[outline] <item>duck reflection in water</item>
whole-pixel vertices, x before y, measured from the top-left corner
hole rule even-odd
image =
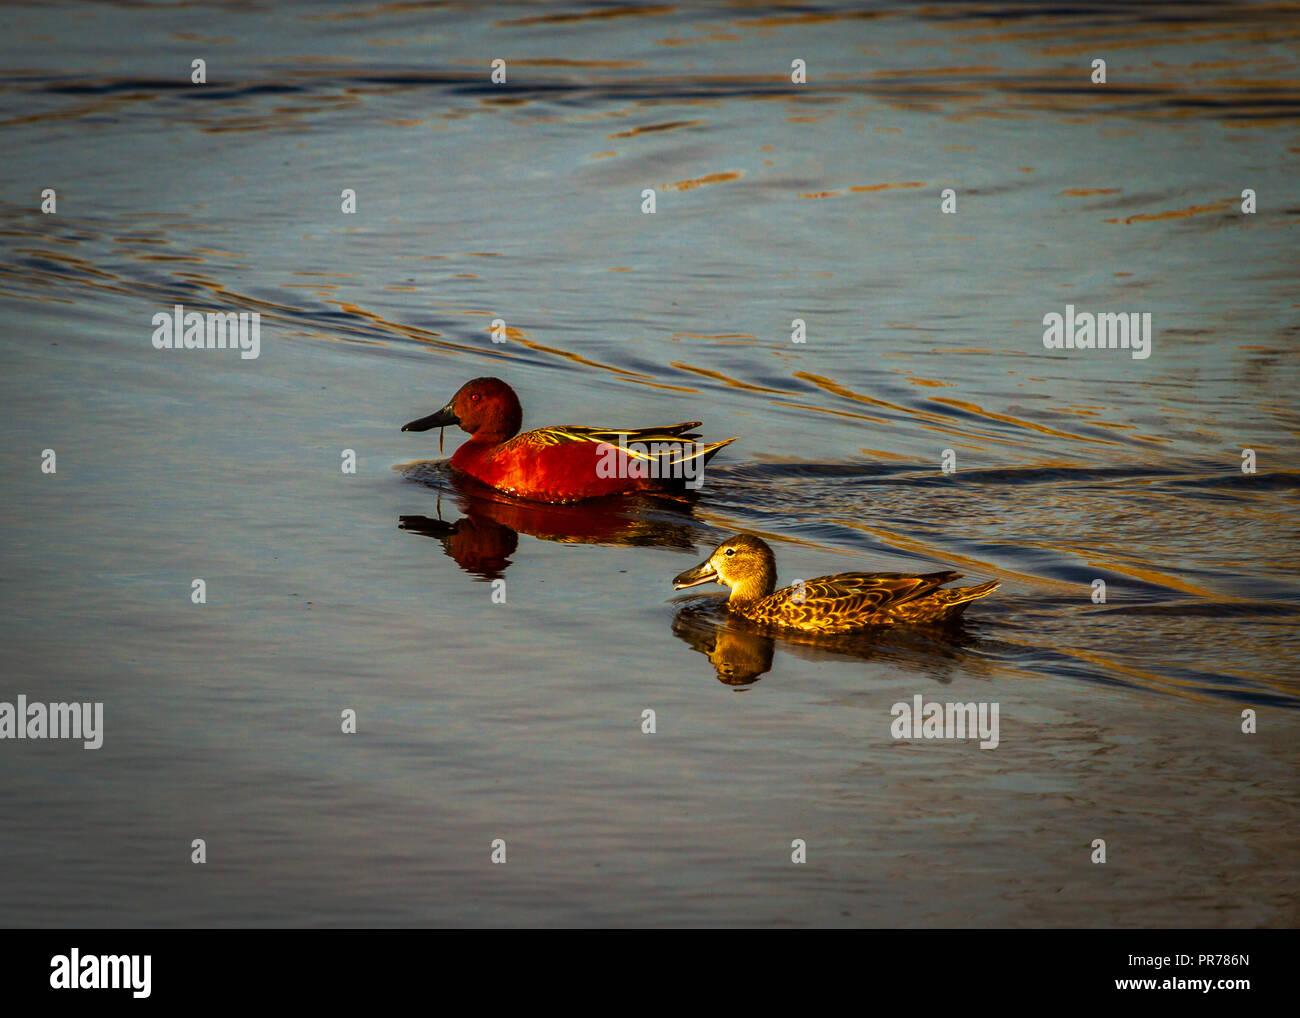
[[[873,631],[842,634],[810,634],[756,624],[727,611],[719,596],[687,597],[674,601],[679,606],[672,623],[672,634],[709,659],[719,682],[739,689],[753,684],[772,669],[778,639],[783,652],[811,661],[858,660],[903,665],[941,684],[949,683],[954,673],[980,672],[979,662],[966,651],[979,643],[974,627],[960,621],[937,625],[918,625],[903,627],[880,627]]]
[[[440,540],[447,555],[469,574],[488,581],[502,577],[517,550],[519,533],[547,541],[615,546],[655,546],[690,549],[696,545],[700,529],[693,518],[695,495],[644,495],[614,496],[571,504],[544,504],[517,499],[446,470],[446,462],[423,462],[404,468],[404,476],[439,491],[437,516],[405,515],[399,517],[399,529]],[[444,519],[443,495],[447,495],[460,516],[450,522]]]

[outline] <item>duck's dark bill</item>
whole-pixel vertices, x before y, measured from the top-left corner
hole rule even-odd
[[[708,560],[680,574],[674,578],[674,589],[682,589],[717,580],[717,573]]]
[[[402,431],[422,432],[430,430],[435,427],[444,427],[459,424],[459,420],[450,404],[435,413],[408,423],[402,427]]]

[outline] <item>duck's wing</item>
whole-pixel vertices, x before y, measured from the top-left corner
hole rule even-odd
[[[624,447],[630,456],[650,461],[675,452],[685,443],[690,443],[691,447],[681,451],[685,454],[676,457],[671,462],[689,459],[702,455],[707,458],[735,438],[709,444],[697,444],[700,435],[691,430],[701,426],[702,422],[696,421],[666,426],[637,429],[622,429],[563,425],[536,429],[517,436],[512,442],[525,442],[537,448],[572,443],[605,444]],[[654,448],[667,445],[671,448]]]
[[[702,422],[696,421],[667,426],[638,429],[626,429],[562,425],[536,429],[521,435],[538,444],[549,445],[577,442],[606,443],[615,445],[622,444],[653,442],[672,442],[693,441],[701,436],[697,433],[692,433],[692,429],[700,427]]]
[[[954,570],[920,575],[893,573],[846,573],[820,577],[778,591],[774,597],[784,595],[785,603],[802,605],[810,615],[845,617],[866,616],[904,604],[930,594],[946,583],[960,578],[962,574]]]

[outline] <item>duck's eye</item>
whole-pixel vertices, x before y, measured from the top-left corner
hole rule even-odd
[[[732,548],[725,549],[725,553],[728,557],[734,555],[734,549]]]
[[[479,401],[480,395],[476,393],[471,395],[471,401]]]

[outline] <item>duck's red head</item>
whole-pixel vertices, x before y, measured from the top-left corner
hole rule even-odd
[[[494,377],[483,377],[470,380],[460,387],[447,405],[435,413],[404,425],[402,431],[427,431],[435,427],[458,425],[478,441],[502,442],[516,434],[522,425],[522,409],[518,398],[508,384]]]

